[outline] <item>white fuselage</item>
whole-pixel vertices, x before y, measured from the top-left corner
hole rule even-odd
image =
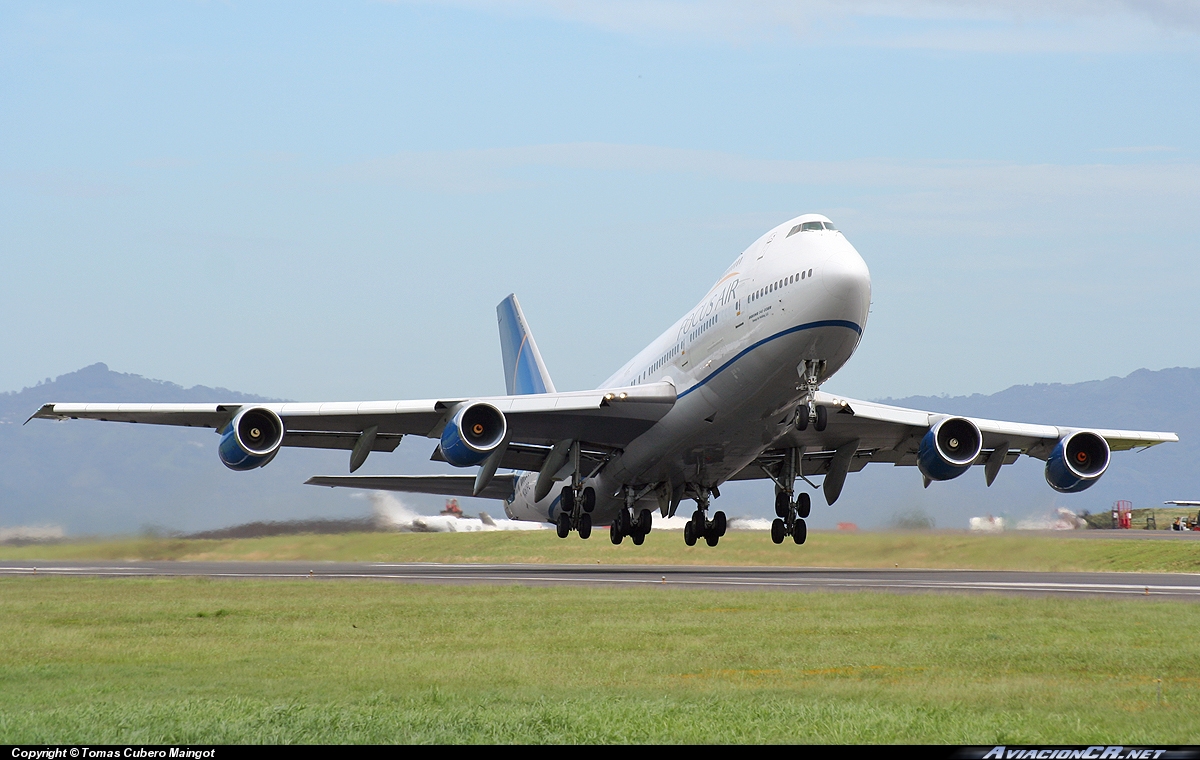
[[[858,346],[871,304],[868,266],[840,231],[812,228],[829,222],[824,216],[808,214],[774,228],[746,249],[695,307],[602,384],[605,389],[666,380],[676,385],[678,400],[670,412],[585,483],[596,488],[597,501],[593,519],[600,525],[612,519],[624,504],[623,487],[667,483],[676,494],[687,485],[708,488],[719,485],[747,466],[785,432],[804,396],[798,366],[807,360],[825,361],[821,382],[842,367]],[[560,487],[536,503],[533,498],[537,473],[527,473],[518,478],[514,498],[504,506],[511,518],[554,522],[560,510]]]

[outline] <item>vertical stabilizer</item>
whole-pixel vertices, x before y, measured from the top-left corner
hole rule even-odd
[[[519,395],[556,392],[553,384],[515,295],[511,294],[497,306],[498,319],[507,395]]]

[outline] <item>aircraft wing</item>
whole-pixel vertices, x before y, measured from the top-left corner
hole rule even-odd
[[[827,429],[819,433],[812,425],[802,431],[789,424],[763,455],[730,479],[737,480],[777,477],[788,449],[801,449],[801,473],[808,475],[855,472],[872,462],[886,462],[901,466],[916,466],[922,437],[939,421],[958,416],[891,406],[818,392],[816,402],[829,410]],[[1135,431],[1068,427],[1012,422],[967,417],[982,434],[982,450],[972,464],[985,465],[989,486],[1002,465],[1014,462],[1023,454],[1045,461],[1063,436],[1083,430],[1103,437],[1112,451],[1121,451],[1178,441],[1178,435],[1169,432]],[[841,488],[841,482],[826,483],[826,496],[835,499]]]
[[[282,445],[352,450],[364,430],[377,427],[372,451],[393,451],[404,434],[438,438],[449,417],[465,402],[487,402],[504,413],[511,442],[546,447],[564,440],[576,440],[600,447],[622,448],[643,433],[668,412],[676,401],[675,387],[667,381],[636,386],[591,391],[405,401],[331,403],[173,404],[139,404],[53,403],[44,405],[30,419],[92,419],[96,420],[223,429],[243,407],[267,408],[279,415],[286,429]]]
[[[464,497],[477,496],[481,498],[508,500],[512,498],[516,477],[515,473],[495,474],[480,493],[474,493],[476,475],[391,476],[314,476],[305,482],[309,485],[357,488],[361,489],[433,494]]]

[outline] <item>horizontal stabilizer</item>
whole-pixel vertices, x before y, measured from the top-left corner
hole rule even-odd
[[[433,494],[462,497],[474,496],[475,475],[432,475],[428,476],[315,476],[305,482],[309,485],[357,488],[361,489]],[[495,474],[489,483],[478,496],[484,498],[507,500],[512,499],[517,474]]]

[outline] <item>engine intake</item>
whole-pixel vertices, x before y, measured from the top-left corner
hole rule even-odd
[[[959,417],[948,417],[935,424],[922,439],[918,454],[918,466],[923,475],[931,480],[942,481],[957,477],[967,471],[982,451],[982,435],[977,426],[968,419]]]
[[[244,471],[264,466],[272,460],[281,446],[284,434],[284,425],[277,413],[266,407],[245,407],[238,412],[222,434],[219,446],[219,456],[223,464],[233,470]]]
[[[447,423],[441,435],[440,444],[445,460],[456,467],[466,467],[481,464],[504,439],[507,432],[507,424],[504,414],[492,404],[477,402],[461,407]]]
[[[1057,491],[1064,493],[1073,493],[1082,491],[1094,484],[1105,471],[1110,461],[1110,449],[1105,439],[1096,433],[1085,431],[1078,431],[1067,435],[1060,439],[1047,459],[1045,469],[1045,477],[1049,485]]]

